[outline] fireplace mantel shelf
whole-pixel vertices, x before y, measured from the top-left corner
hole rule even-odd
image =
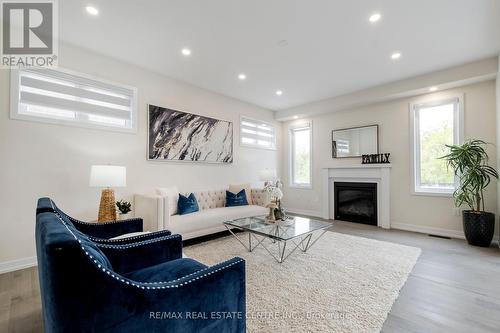
[[[332,166],[321,168],[324,169],[350,169],[369,168],[392,168],[392,166],[390,163],[384,164],[380,163],[382,164],[359,164],[355,165],[337,166]]]

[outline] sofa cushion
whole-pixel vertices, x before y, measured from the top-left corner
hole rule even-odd
[[[252,200],[252,197],[251,186],[248,182],[248,184],[243,184],[229,185],[229,189],[228,190],[233,193],[237,193],[243,189],[245,192],[248,204],[250,205],[254,204]]]
[[[208,229],[218,226],[223,227],[222,223],[226,221],[241,218],[255,216],[266,216],[269,210],[261,206],[251,205],[245,206],[225,207],[203,210],[190,214],[184,215],[175,215],[170,217],[169,224],[165,227],[174,234],[177,233],[182,235],[201,230]]]
[[[190,258],[180,258],[145,268],[124,274],[124,276],[134,281],[141,282],[159,282],[175,280],[208,267]]]
[[[226,191],[226,207],[230,207],[248,205],[246,194],[244,189],[237,193],[236,194],[229,191]]]
[[[178,205],[178,213],[179,215],[183,215],[195,212],[197,212],[199,209],[196,197],[192,192],[189,196],[185,196],[181,194],[179,194]]]

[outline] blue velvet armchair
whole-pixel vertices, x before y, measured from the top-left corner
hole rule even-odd
[[[36,243],[45,332],[245,332],[245,264],[243,259],[236,258],[208,267],[192,259],[182,257],[182,236],[161,234],[145,239],[135,239],[119,244],[104,241],[100,243],[95,241],[84,232],[75,221],[64,214],[48,199],[41,199],[37,208],[36,227]],[[104,227],[106,231],[92,234],[101,237],[115,234],[111,227]],[[121,224],[115,224],[119,229]]]

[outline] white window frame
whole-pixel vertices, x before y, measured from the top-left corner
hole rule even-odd
[[[77,118],[76,120],[70,120],[62,118],[42,117],[21,113],[20,108],[19,96],[20,92],[20,74],[18,69],[11,69],[10,74],[10,118],[18,120],[30,121],[69,126],[95,129],[118,132],[131,133],[137,133],[137,124],[138,120],[137,113],[137,88],[119,83],[106,80],[97,77],[58,67],[57,69],[51,69],[63,73],[91,80],[97,81],[106,85],[110,85],[125,89],[132,91],[131,104],[131,128],[126,128],[110,125],[106,125],[102,123],[83,121]]]
[[[290,125],[288,129],[289,143],[289,187],[293,188],[308,189],[312,189],[313,187],[313,131],[313,126],[312,121],[301,121],[303,122],[294,123]],[[293,131],[303,128],[307,128],[308,126],[310,133],[310,152],[309,163],[310,167],[309,174],[309,184],[295,183],[294,176],[294,135]]]
[[[455,104],[454,111],[454,123],[453,128],[454,134],[454,144],[462,144],[464,135],[464,98],[463,94],[456,95],[443,95],[431,98],[418,100],[409,104],[410,124],[410,157],[411,179],[411,193],[414,195],[452,197],[454,189],[433,189],[420,187],[420,174],[419,170],[420,164],[420,147],[419,128],[419,118],[417,115],[419,109],[453,103]],[[458,180],[455,176],[455,189],[458,184]]]
[[[276,126],[269,122],[245,116],[240,116],[240,134],[240,146],[268,150],[276,150],[276,139],[277,133]],[[244,143],[242,139],[246,136],[243,132],[242,122],[245,121],[253,123],[259,123],[264,124],[272,128],[273,130],[273,136],[272,147],[264,147],[257,144]]]

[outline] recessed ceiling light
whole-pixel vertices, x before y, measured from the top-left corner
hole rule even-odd
[[[99,13],[98,9],[92,6],[86,6],[85,8],[88,14],[95,16],[99,14]]]
[[[241,72],[238,76],[238,79],[241,80],[245,80],[247,78],[246,74],[242,73]]]
[[[181,51],[181,53],[185,56],[190,56],[191,54],[191,50],[187,48],[183,48]]]
[[[277,90],[276,93],[276,95],[280,96],[284,93],[280,90]]]
[[[429,91],[432,92],[437,91],[438,88],[435,86],[433,86],[429,88]]]
[[[401,57],[401,53],[399,52],[395,52],[391,55],[391,59],[396,60],[400,58]]]
[[[296,119],[300,118],[296,115],[292,117],[294,118],[292,119]]]
[[[380,20],[381,18],[381,14],[379,13],[375,13],[373,14],[369,17],[369,21],[372,23],[374,23]]]

